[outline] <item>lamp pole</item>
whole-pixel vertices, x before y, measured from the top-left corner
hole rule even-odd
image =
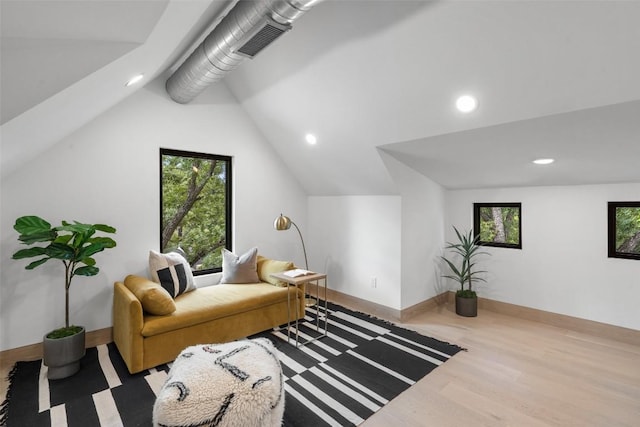
[[[305,269],[309,270],[307,257],[306,250],[303,238],[299,228],[298,227],[295,223],[296,222],[291,221],[292,225],[293,224],[297,231],[300,237],[302,244],[305,262]]]

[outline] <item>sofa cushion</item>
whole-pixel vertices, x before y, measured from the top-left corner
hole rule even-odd
[[[186,260],[181,254],[174,252],[164,254],[151,250],[149,253],[149,268],[151,276],[154,282],[159,283],[174,298],[184,293],[196,289],[194,282],[193,275],[190,266]]]
[[[124,280],[124,284],[135,296],[141,303],[144,311],[154,315],[167,315],[172,313],[177,309],[173,299],[169,293],[157,283],[153,282],[146,278],[129,274]]]
[[[257,271],[259,280],[265,282],[278,286],[287,286],[287,283],[270,276],[272,274],[294,269],[295,267],[292,261],[283,261],[270,259],[259,255],[257,262]]]
[[[256,283],[260,281],[257,272],[257,248],[254,247],[245,253],[239,256],[224,248],[222,250],[222,275],[221,283],[232,283],[236,284],[251,283]]]
[[[289,298],[295,298],[296,287],[282,288],[265,283],[254,283],[252,284],[222,284],[199,288],[195,291],[183,294],[175,299],[176,311],[168,316],[158,316],[146,315],[141,334],[146,337],[154,336],[165,332],[172,331],[217,319],[235,315],[241,312],[251,311],[287,300],[287,291],[293,292]],[[261,316],[260,311],[256,311],[256,316]]]

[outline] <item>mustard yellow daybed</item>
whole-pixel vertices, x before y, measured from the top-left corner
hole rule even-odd
[[[295,318],[297,300],[299,304],[297,312],[304,316],[304,290],[286,286],[278,286],[267,282],[234,284],[221,284],[198,288],[164,302],[156,298],[159,285],[144,277],[128,275],[123,282],[116,282],[114,286],[113,317],[113,327],[114,341],[130,372],[135,373],[173,360],[185,347],[200,344],[229,342],[288,323],[289,312]],[[175,311],[165,315],[150,314],[143,305],[155,312],[163,312],[163,305],[175,305]],[[286,310],[289,292],[290,310]],[[299,293],[298,299],[295,292]]]

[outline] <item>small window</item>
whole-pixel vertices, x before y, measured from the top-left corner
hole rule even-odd
[[[160,182],[161,186],[160,201],[160,248],[163,253],[174,251],[181,253],[189,263],[194,275],[222,271],[221,248],[231,249],[232,236],[231,209],[231,157],[165,149],[160,149]]]
[[[608,256],[614,258],[640,259],[640,201],[633,202],[608,202]]]
[[[521,203],[474,203],[474,233],[478,238],[478,244],[488,246],[522,249],[521,232]]]

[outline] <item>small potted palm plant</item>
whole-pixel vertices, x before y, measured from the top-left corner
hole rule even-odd
[[[93,257],[96,253],[116,246],[116,242],[108,237],[95,236],[95,232],[115,233],[115,228],[102,224],[85,224],[76,222],[72,224],[62,220],[62,226],[53,227],[45,220],[37,216],[24,216],[17,219],[14,228],[19,234],[18,240],[27,245],[41,245],[19,250],[13,254],[13,259],[39,258],[26,266],[26,270],[32,270],[52,259],[62,261],[65,268],[65,326],[48,333],[43,340],[43,359],[48,368],[48,378],[53,379],[65,378],[74,374],[80,369],[80,359],[85,355],[85,327],[69,325],[69,292],[73,276],[95,276],[100,272]]]
[[[447,242],[445,249],[450,250],[455,258],[449,259],[445,257],[441,257],[449,267],[451,274],[444,275],[442,276],[454,280],[460,284],[460,288],[456,293],[456,314],[467,317],[473,317],[477,316],[477,295],[472,286],[474,282],[486,282],[486,280],[478,275],[487,272],[480,270],[476,270],[476,257],[479,255],[489,255],[488,253],[480,250],[481,248],[477,243],[479,236],[473,236],[473,232],[462,233],[455,227],[453,227],[459,241],[455,243]]]

